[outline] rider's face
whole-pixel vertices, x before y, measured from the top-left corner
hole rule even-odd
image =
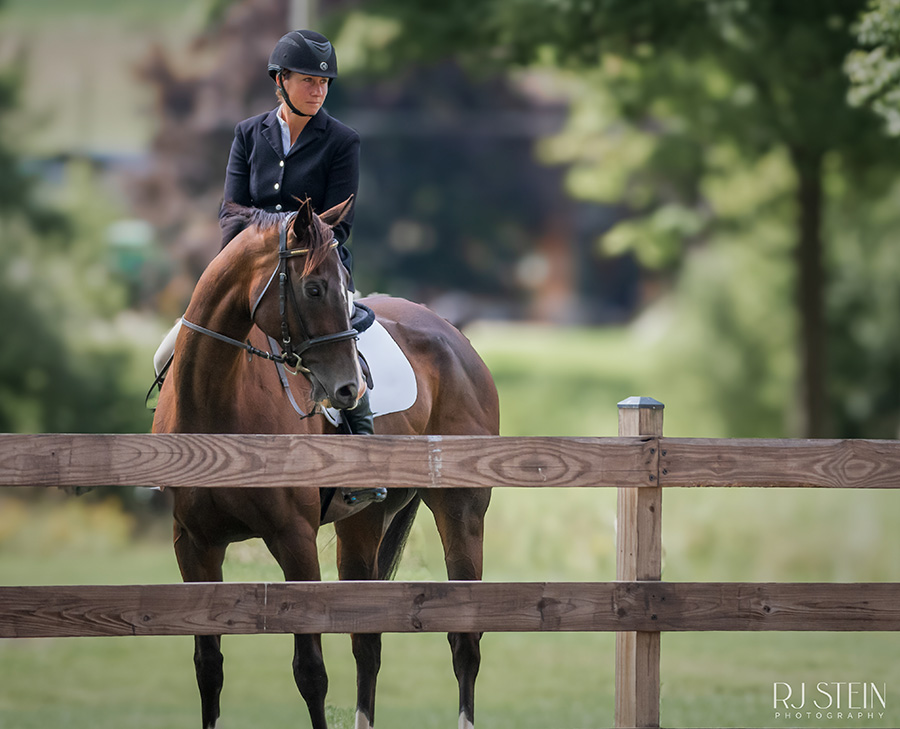
[[[328,82],[327,78],[287,71],[283,71],[283,83],[293,105],[306,114],[313,115],[320,109],[328,92]]]

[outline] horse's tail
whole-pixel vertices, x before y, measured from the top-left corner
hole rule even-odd
[[[378,554],[378,578],[387,580],[392,579],[398,568],[404,547],[407,541],[421,501],[421,497],[417,493],[410,502],[397,513],[387,530],[380,546]]]

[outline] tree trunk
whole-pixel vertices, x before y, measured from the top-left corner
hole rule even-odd
[[[822,154],[795,147],[790,152],[797,175],[797,215],[798,235],[796,251],[797,281],[797,302],[800,332],[800,374],[799,390],[800,432],[804,438],[826,438],[830,433],[826,384],[826,339],[824,313],[824,274],[822,228],[823,200],[822,181]]]

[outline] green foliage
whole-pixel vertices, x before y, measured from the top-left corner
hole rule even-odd
[[[785,437],[796,431],[790,417],[798,405],[794,385],[797,378],[796,347],[797,313],[792,305],[791,232],[785,221],[790,207],[783,192],[790,183],[789,166],[782,153],[772,152],[749,168],[724,163],[734,150],[718,149],[718,172],[705,180],[703,189],[710,215],[723,222],[740,215],[741,224],[722,225],[716,235],[689,253],[671,293],[646,312],[637,326],[652,333],[651,349],[665,366],[664,379],[686,399],[680,406],[712,414],[719,432],[730,437]]]
[[[845,29],[855,14],[848,2],[834,8],[790,4],[666,3],[682,10],[674,29],[666,12],[657,15],[658,4],[648,3],[645,27],[638,44],[626,16],[610,14],[605,18],[600,71],[584,75],[574,95],[572,122],[560,140],[547,143],[545,157],[552,162],[573,164],[571,186],[577,196],[625,203],[632,210],[649,218],[645,224],[629,221],[630,230],[613,234],[612,245],[618,250],[629,245],[643,252],[645,262],[671,266],[679,258],[677,250],[703,233],[712,235],[718,226],[753,225],[744,217],[750,208],[730,209],[727,217],[706,208],[710,182],[725,165],[735,169],[750,166],[773,149],[803,150],[790,160],[813,159],[832,148],[849,157],[868,152],[875,129],[869,116],[847,107],[844,101],[846,83],[840,65],[851,38]],[[564,46],[568,55],[589,42],[576,34]],[[606,138],[586,147],[587,139]],[[579,121],[583,117],[594,121],[589,125]]]
[[[102,225],[90,224],[73,211],[68,219],[70,232],[63,236],[39,237],[26,224],[5,218],[0,223],[5,230],[0,246],[6,248],[0,266],[0,316],[5,322],[5,344],[0,355],[0,430],[11,432],[139,432],[149,428],[150,416],[143,408],[141,380],[150,381],[149,362],[153,342],[159,333],[135,315],[119,314],[125,307],[125,289],[112,277],[106,265]],[[89,181],[83,181],[78,189],[90,191]]]
[[[861,17],[855,29],[860,48],[853,50],[846,59],[845,68],[852,83],[848,98],[852,105],[870,107],[884,119],[888,132],[893,135],[900,135],[900,2],[896,0],[871,0],[867,10]]]
[[[897,408],[900,397],[900,344],[896,335],[900,328],[900,264],[897,254],[900,222],[900,186],[894,184],[889,193],[873,204],[866,206],[866,215],[860,216],[855,195],[850,195],[846,201],[832,211],[833,226],[841,244],[832,250],[832,266],[841,275],[834,280],[829,303],[829,318],[833,342],[842,343],[832,354],[833,409],[842,433],[849,437],[900,438]]]

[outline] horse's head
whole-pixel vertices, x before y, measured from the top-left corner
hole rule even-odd
[[[318,216],[307,199],[295,215],[283,218],[273,229],[272,239],[278,241],[278,263],[274,273],[259,283],[253,292],[252,315],[258,327],[281,343],[289,364],[306,374],[313,386],[313,397],[318,402],[338,408],[353,407],[363,392],[364,386],[355,344],[355,334],[350,325],[348,290],[349,276],[339,257],[332,230],[350,210],[351,198]]]

